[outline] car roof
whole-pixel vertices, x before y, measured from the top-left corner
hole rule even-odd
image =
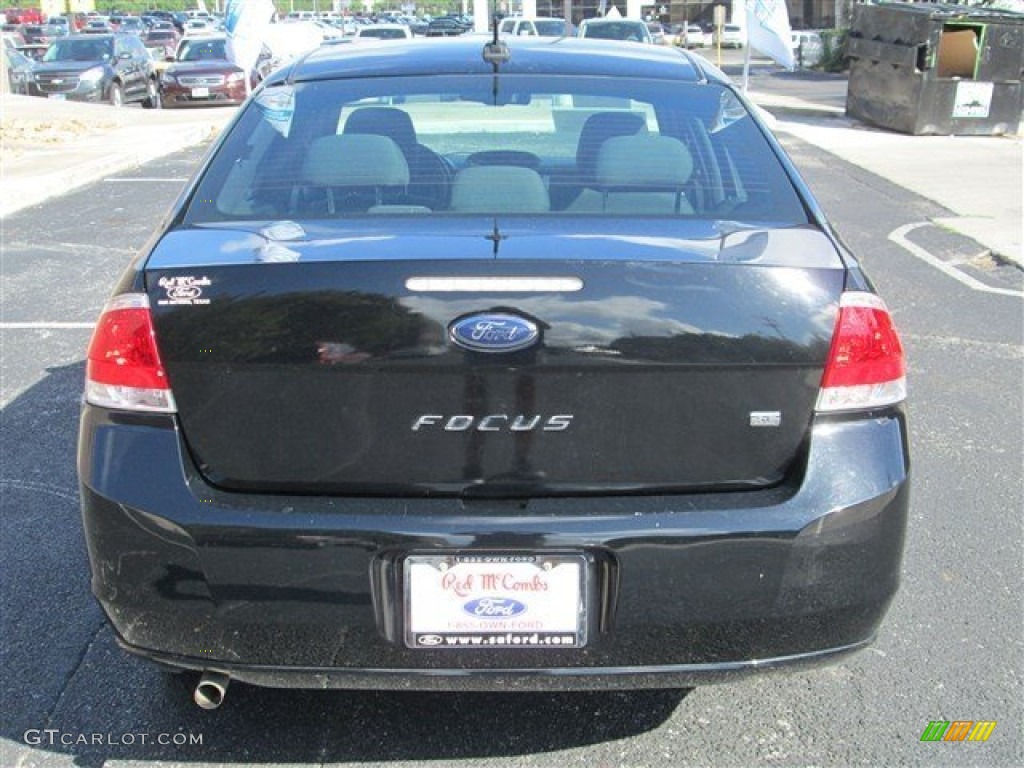
[[[725,76],[687,52],[663,46],[638,46],[634,43],[561,37],[516,39],[507,43],[511,58],[500,66],[500,73],[518,74],[632,77],[698,82],[709,80],[727,82]],[[328,79],[398,76],[476,74],[493,73],[493,66],[482,58],[483,46],[491,40],[483,34],[443,39],[394,41],[383,54],[379,48],[346,46],[343,51],[334,46],[320,47],[267,79],[267,85]]]

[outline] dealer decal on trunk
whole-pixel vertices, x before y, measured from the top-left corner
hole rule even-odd
[[[184,276],[177,276],[173,277],[161,277],[158,282],[159,286],[165,290],[166,297],[157,301],[158,306],[177,305],[208,305],[211,299],[203,298],[203,289],[211,285],[210,279],[206,277]]]

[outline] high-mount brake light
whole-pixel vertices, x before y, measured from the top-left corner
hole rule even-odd
[[[176,411],[173,395],[157,348],[148,297],[144,294],[129,293],[114,297],[105,307],[98,322],[89,347],[86,377],[85,399],[88,403],[109,408],[124,410],[171,413]]]
[[[822,380],[816,408],[820,412],[835,412],[870,409],[899,403],[906,398],[906,385],[904,351],[885,303],[876,295],[865,292],[849,292],[842,294],[832,344]]]

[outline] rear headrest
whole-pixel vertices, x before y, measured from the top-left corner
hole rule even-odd
[[[594,179],[598,154],[603,143],[610,138],[635,134],[647,128],[644,116],[634,112],[600,112],[589,116],[583,126],[579,137],[576,157],[577,169],[582,179],[586,181]]]
[[[652,134],[639,134],[608,139],[602,146],[597,158],[596,179],[599,186],[610,187],[679,187],[688,183],[693,171],[693,158],[687,147],[678,139]]]
[[[366,134],[386,136],[392,139],[403,149],[408,149],[417,144],[417,139],[414,127],[410,116],[402,110],[390,107],[363,107],[351,113],[346,120],[343,134]]]
[[[303,163],[302,178],[305,183],[336,187],[397,187],[409,185],[409,169],[406,159],[397,144],[388,137],[376,135],[332,135],[315,139],[310,146]]]
[[[532,169],[515,166],[486,165],[468,167],[458,172],[453,185],[451,207],[452,211],[491,213],[523,213],[546,212],[550,210],[550,200],[548,191],[540,175]]]

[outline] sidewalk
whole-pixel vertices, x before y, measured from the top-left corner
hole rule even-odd
[[[1024,140],[1020,137],[915,137],[877,129],[844,117],[846,81],[842,76],[800,72],[789,74],[758,67],[751,77],[749,95],[754,102],[777,117],[778,128],[947,208],[951,214],[934,222],[973,239],[997,256],[1024,265]],[[51,101],[39,98],[7,95],[0,98],[2,157],[0,164],[0,218],[83,185],[206,140],[223,128],[236,111],[232,108],[177,110],[114,109],[106,106]]]
[[[838,75],[761,69],[751,77],[748,95],[756,104],[777,117],[776,130],[787,132],[842,159],[948,208],[951,216],[933,219],[935,224],[975,240],[994,255],[1024,266],[1024,139],[1021,135],[997,137],[911,136],[878,128],[845,117],[846,78]]]
[[[146,110],[136,107],[117,109],[105,105],[54,101],[41,98],[4,94],[0,101],[0,218],[98,180],[207,140],[216,135],[236,113],[234,107],[186,110]]]

